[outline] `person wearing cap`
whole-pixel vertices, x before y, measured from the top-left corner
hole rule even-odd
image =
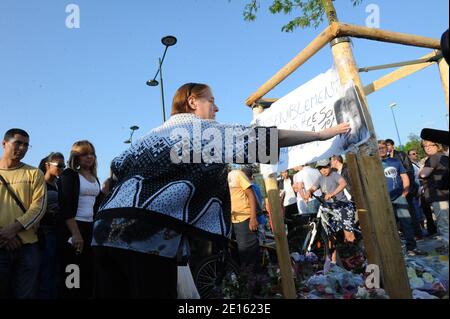
[[[355,211],[353,204],[349,202],[344,193],[347,183],[343,177],[336,172],[332,170],[329,158],[317,162],[315,167],[320,171],[321,175],[307,192],[307,197],[309,198],[313,192],[320,188],[326,201],[333,201],[335,204],[335,212],[340,213],[340,221],[336,219],[337,225],[337,231],[343,230],[345,239],[344,240],[351,243],[355,242],[354,230],[356,227],[354,223]],[[336,254],[333,252],[332,262],[336,262]]]

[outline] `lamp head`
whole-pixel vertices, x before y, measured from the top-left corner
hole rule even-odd
[[[391,108],[392,108],[396,106],[397,104],[394,102],[389,105]]]
[[[159,84],[160,83],[156,80],[155,79],[151,80],[149,80],[145,83],[149,86],[158,86]]]
[[[135,125],[133,126],[132,127],[131,125],[130,130],[134,131],[139,129],[139,127]]]
[[[171,46],[175,45],[177,42],[177,38],[173,36],[169,36],[171,35],[167,36],[166,36],[161,39],[162,44],[168,47]]]
[[[127,144],[131,144],[131,140],[129,139],[128,139],[123,142],[123,143]]]

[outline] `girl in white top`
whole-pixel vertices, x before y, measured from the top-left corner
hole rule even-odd
[[[61,209],[59,229],[60,233],[58,237],[61,260],[61,273],[64,278],[61,278],[63,298],[70,299],[87,299],[92,298],[93,284],[93,258],[91,246],[94,216],[102,199],[100,184],[97,178],[97,162],[94,146],[88,141],[84,140],[73,143],[68,163],[68,168],[61,175],[59,188],[61,193],[60,200]],[[80,280],[80,289],[70,289],[64,285],[67,274],[66,267],[71,264],[77,264],[81,273]]]

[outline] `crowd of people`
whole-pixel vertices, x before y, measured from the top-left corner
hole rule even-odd
[[[378,140],[379,155],[384,171],[385,181],[401,237],[405,242],[407,256],[427,255],[417,247],[417,241],[427,237],[438,236],[442,243],[441,249],[443,253],[448,254],[448,201],[449,197],[448,176],[448,150],[444,145],[426,140],[420,143],[427,156],[419,160],[417,149],[409,149],[406,153],[400,150],[396,150],[392,139]],[[334,230],[343,232],[344,241],[348,243],[356,243],[355,230],[359,229],[352,191],[352,184],[348,167],[341,155],[335,155],[330,158],[306,165],[300,165],[289,171],[284,171],[280,174],[278,186],[285,220],[291,220],[295,215],[300,216],[301,224],[306,224],[318,211],[320,203],[318,197],[322,197],[324,200],[334,202],[335,211],[340,217],[334,221]],[[258,249],[256,232],[256,211],[246,202],[252,202],[254,197],[252,187],[258,187],[245,172],[245,167],[244,172],[234,169],[229,175],[229,181],[232,192],[240,191],[240,197],[232,196],[232,217],[238,221],[233,221],[233,229],[238,229],[245,219],[246,223],[247,241],[237,240],[242,261],[256,267],[258,263]],[[331,262],[336,263],[337,257],[334,249]],[[287,233],[289,234],[291,224],[287,222]],[[252,254],[246,253],[246,249],[252,249]],[[266,209],[270,216],[270,207],[266,206]]]
[[[97,176],[97,159],[94,145],[85,139],[73,144],[67,161],[61,152],[53,152],[43,158],[36,168],[22,162],[29,147],[30,135],[24,130],[15,128],[7,131],[3,138],[0,166],[0,298],[86,299],[97,298],[177,298],[177,265],[186,264],[191,254],[190,239],[199,238],[220,242],[226,241],[233,233],[236,239],[241,263],[257,267],[259,258],[259,244],[258,231],[265,222],[262,212],[265,206],[261,193],[249,172],[227,169],[230,163],[243,161],[261,163],[268,161],[257,156],[252,161],[248,152],[253,148],[270,150],[270,141],[276,139],[279,147],[287,147],[318,140],[325,140],[349,131],[349,124],[343,123],[320,132],[291,131],[264,127],[223,125],[214,120],[218,110],[210,86],[198,83],[187,83],[180,87],[173,98],[171,118],[162,125],[152,130],[111,162],[111,176],[102,185]],[[425,140],[421,142],[428,158],[421,160],[417,156],[417,150],[409,150],[408,155],[394,149],[392,140],[379,141],[379,154],[382,161],[391,200],[410,255],[423,253],[416,248],[416,240],[424,236],[424,226],[428,231],[428,236],[438,232],[448,247],[448,152],[444,153],[442,145]],[[317,195],[340,204],[336,227],[344,232],[345,242],[354,243],[357,218],[352,200],[352,186],[347,167],[342,157],[338,155],[315,163],[296,167],[297,173],[291,177],[288,171],[281,174],[280,187],[285,216],[314,214],[318,208]],[[183,143],[182,137],[174,137],[173,132],[182,129],[191,133],[197,125],[203,131],[212,129],[225,137],[227,130],[234,129],[254,137],[243,139],[244,146],[233,148],[233,155],[212,151],[216,162],[203,161],[190,163],[174,161],[174,146]],[[188,149],[188,155],[205,154],[203,147],[210,141],[200,141],[199,148]]]

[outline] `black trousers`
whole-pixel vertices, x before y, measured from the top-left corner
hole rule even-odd
[[[246,219],[246,220],[239,223],[232,223],[233,232],[235,236],[237,242],[239,255],[239,259],[241,264],[259,271],[260,260],[261,262],[259,243],[257,232],[254,232],[249,229],[249,223],[250,219]]]
[[[60,266],[59,277],[60,275],[59,283],[60,287],[59,292],[61,298],[66,299],[92,299],[93,295],[93,259],[91,243],[92,240],[93,222],[86,222],[76,221],[84,242],[83,250],[81,254],[76,254],[75,250],[71,244],[67,242],[67,241],[70,236],[68,232],[62,236],[58,236],[59,268]],[[67,281],[72,282],[73,276],[79,275],[79,287],[74,287],[67,283]],[[73,267],[77,267],[79,271],[75,271]]]
[[[297,203],[292,204],[287,206],[284,206],[285,211],[284,216],[285,214],[285,218],[292,219],[293,219],[293,215],[297,215],[299,213]],[[292,229],[292,224],[287,222],[288,232]]]
[[[422,210],[426,218],[426,226],[428,235],[433,235],[437,233],[437,228],[433,218],[433,214],[429,203],[426,202],[425,198],[422,194],[420,199],[421,205]]]
[[[140,299],[177,299],[177,264],[176,259],[169,258],[116,248],[100,246],[93,247],[94,255],[94,298],[107,299],[125,298]]]

